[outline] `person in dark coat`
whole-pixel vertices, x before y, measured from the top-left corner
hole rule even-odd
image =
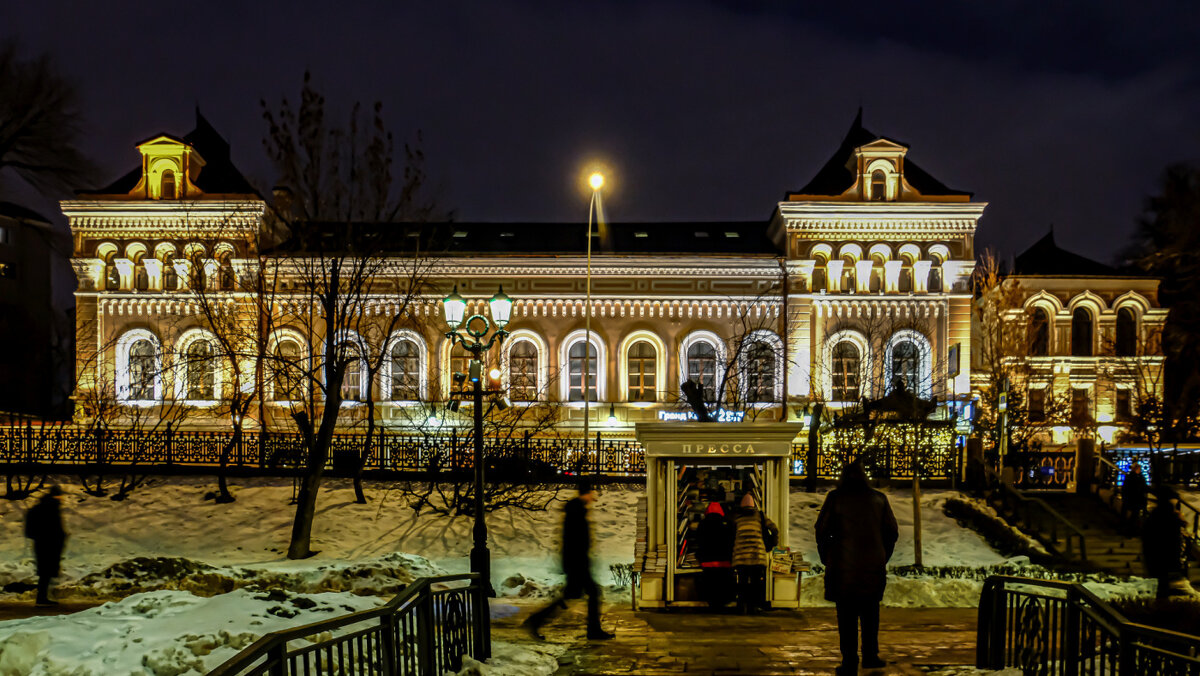
[[[580,482],[578,489],[579,495],[568,502],[564,509],[564,520],[562,550],[562,562],[567,584],[562,593],[549,604],[526,619],[524,624],[534,637],[544,641],[540,628],[561,610],[566,608],[565,600],[578,598],[584,594],[588,595],[587,616],[587,637],[591,640],[603,640],[612,638],[613,634],[603,630],[600,620],[601,598],[599,588],[592,575],[590,555],[591,541],[588,508],[596,499],[590,483]]]
[[[1122,516],[1135,530],[1147,505],[1147,483],[1140,464],[1134,461],[1131,469],[1125,478],[1122,487]]]
[[[837,673],[856,673],[859,663],[857,634],[861,622],[862,646],[862,667],[879,668],[886,665],[878,656],[879,607],[886,584],[886,565],[892,554],[898,537],[898,526],[886,496],[870,487],[863,466],[856,461],[843,470],[839,487],[829,493],[820,511],[816,524],[818,554],[825,567],[825,599],[835,603],[842,659]]]
[[[62,521],[60,499],[63,492],[59,486],[54,485],[26,514],[25,533],[26,537],[32,539],[38,577],[36,605],[41,606],[57,605],[49,597],[49,589],[53,578],[59,577],[62,552],[65,544],[66,536]]]
[[[1182,531],[1186,524],[1171,502],[1178,497],[1172,489],[1164,486],[1155,489],[1157,504],[1147,518],[1142,530],[1144,564],[1148,575],[1157,579],[1157,598],[1188,594],[1187,586],[1181,583],[1186,582],[1186,572],[1184,563],[1186,542]]]
[[[737,575],[738,585],[738,610],[743,613],[755,613],[763,607],[766,581],[766,571],[769,564],[769,548],[773,548],[778,538],[778,530],[773,522],[758,509],[753,494],[747,492],[741,500],[734,522],[734,538],[731,562]]]
[[[732,557],[734,537],[734,527],[726,517],[721,502],[712,501],[699,525],[697,533],[698,546],[696,555],[701,567],[701,593],[712,609],[724,606],[728,601],[735,584],[732,566]]]

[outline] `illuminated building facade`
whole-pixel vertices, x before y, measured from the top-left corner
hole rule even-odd
[[[1164,359],[1161,338],[1168,311],[1158,304],[1158,279],[1126,275],[1110,267],[1058,247],[1052,231],[1014,258],[1013,268],[1002,285],[981,300],[1001,303],[1008,348],[1003,356],[1010,379],[1009,389],[1020,394],[1030,424],[1042,428],[1038,436],[1043,445],[1072,445],[1081,437],[1109,444],[1121,441],[1146,398],[1163,398]],[[987,377],[980,365],[977,379]]]
[[[585,395],[590,397],[590,427],[608,434],[630,434],[633,423],[666,418],[685,410],[678,384],[691,378],[728,419],[797,420],[814,400],[835,408],[882,395],[898,383],[926,397],[967,399],[971,381],[971,275],[975,265],[974,232],[986,205],[941,183],[909,159],[906,145],[868,132],[858,117],[834,155],[805,187],[787,193],[768,222],[612,223],[593,239],[591,274],[592,336],[584,333],[587,290],[586,229],[581,223],[502,223],[374,224],[384,234],[385,250],[400,252],[411,235],[434,240],[425,293],[403,310],[404,320],[381,348],[350,334],[343,339],[369,353],[382,348],[382,369],[370,380],[365,368],[352,368],[343,389],[348,426],[361,419],[368,390],[384,427],[420,426],[447,396],[452,372],[464,370],[463,355],[450,347],[441,316],[441,300],[455,284],[474,312],[486,313],[486,300],[500,285],[514,300],[509,336],[491,357],[500,364],[509,397],[520,408],[552,410],[557,433],[582,431]],[[189,408],[185,425],[214,428],[228,425],[221,403],[235,384],[213,355],[218,350],[197,306],[198,293],[223,298],[227,311],[254,326],[259,309],[247,291],[261,269],[260,246],[269,208],[229,161],[229,147],[199,115],[196,130],[184,137],[158,135],[139,145],[142,164],[105,190],[62,203],[72,227],[77,278],[77,418],[85,422],[102,400],[137,416],[168,406]],[[303,256],[283,242],[269,251],[282,273],[272,288],[280,309],[266,342],[275,357],[320,360],[321,331],[288,322],[287,313],[306,312],[293,274]],[[257,381],[247,385],[264,404],[250,409],[251,425],[286,426],[295,383],[275,382],[269,369],[250,369]],[[385,318],[401,311],[394,296],[379,292],[364,301],[363,316]],[[397,253],[391,273],[400,277],[408,259]]]

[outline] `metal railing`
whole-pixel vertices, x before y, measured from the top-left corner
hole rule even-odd
[[[136,467],[142,471],[167,473],[189,468],[203,471],[221,466],[223,456],[230,473],[273,475],[295,473],[306,464],[305,440],[299,433],[245,431],[234,445],[232,431],[175,430],[169,424],[155,430],[86,428],[64,425],[30,425],[0,426],[0,470],[30,472],[97,471]],[[636,439],[606,437],[598,433],[585,445],[581,437],[540,437],[524,434],[485,437],[484,452],[490,474],[498,480],[551,480],[561,476],[582,475],[615,477],[644,477],[645,453]],[[363,474],[376,477],[410,473],[468,472],[473,469],[472,434],[453,429],[426,433],[420,430],[380,430],[372,437],[372,453],[361,461]],[[326,469],[334,475],[356,473],[367,435],[352,432],[334,434]],[[819,480],[836,480],[848,458],[856,457],[860,450],[840,448],[829,442],[818,446],[815,469]],[[957,453],[945,453],[922,464],[924,478],[948,480],[957,475]],[[791,476],[807,477],[809,460],[807,443],[795,443],[792,447]],[[877,461],[890,467],[912,466],[913,462],[882,457],[884,452],[902,456],[908,449],[876,449]],[[912,478],[910,468],[871,477],[889,479]]]
[[[265,635],[211,672],[207,676],[267,676],[368,674],[437,676],[461,670],[464,655],[483,662],[491,653],[490,614],[486,593],[477,573],[418,579],[392,600],[380,607]]]
[[[989,481],[997,490],[1001,504],[1001,516],[1026,532],[1032,535],[1055,552],[1063,554],[1068,558],[1077,558],[1082,563],[1087,563],[1087,545],[1086,536],[1080,528],[1040,498],[1033,497],[1003,481],[997,473],[989,467],[986,471]]]
[[[1162,674],[1200,674],[1200,637],[1188,635],[1129,622],[1122,615],[1079,584],[1008,576],[991,576],[985,582],[979,605],[977,632],[977,668],[994,670],[1015,667],[1028,674],[1071,676],[1097,674],[1152,676]]]

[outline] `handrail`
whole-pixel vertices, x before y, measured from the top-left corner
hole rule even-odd
[[[1063,539],[1068,557],[1072,555],[1072,537],[1078,540],[1078,547],[1080,562],[1087,563],[1086,537],[1083,531],[1042,499],[1029,496],[1012,485],[1005,483],[993,468],[985,466],[985,474],[998,486],[1003,494],[1016,499],[1016,505],[1023,506],[1030,504],[1037,506],[1049,518],[1050,538],[1054,543],[1058,542],[1060,524],[1067,532]],[[1014,505],[1014,512],[1018,518],[1018,522],[1034,529],[1036,534],[1040,534],[1040,529],[1037,524],[1032,523],[1032,512],[1027,506],[1024,510],[1023,519],[1019,509]]]
[[[1195,673],[1200,664],[1200,637],[1132,622],[1080,584],[1013,576],[991,576],[985,581],[979,604],[977,636],[977,668],[997,670],[1015,666],[1029,673],[1069,674],[1090,674],[1134,673],[1136,664],[1150,669],[1146,673]]]
[[[472,614],[476,625],[472,633],[475,639],[471,644],[462,646],[463,651],[482,661],[490,656],[489,610],[478,573],[433,577],[419,578],[389,601],[378,607],[265,634],[234,656],[210,672],[206,676],[233,676],[268,673],[272,676],[288,674],[287,657],[309,652],[336,639],[313,642],[297,651],[287,652],[289,642],[376,619],[380,620],[378,636],[365,642],[374,646],[370,653],[383,652],[381,663],[392,665],[386,673],[440,673],[432,656],[427,654],[416,660],[405,660],[396,655],[397,647],[395,637],[390,635],[404,619],[401,614],[416,609],[417,621],[413,624],[419,632],[422,628],[427,634],[438,629],[422,622],[430,622],[436,614],[420,607],[429,603],[434,586],[467,581],[468,586],[459,590],[473,593],[475,606]],[[417,644],[432,647],[434,642],[430,636],[417,636]],[[263,660],[274,661],[269,666]]]

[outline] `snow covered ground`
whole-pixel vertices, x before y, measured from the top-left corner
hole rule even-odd
[[[303,561],[288,561],[285,556],[293,510],[291,480],[251,479],[234,481],[235,504],[219,504],[202,499],[213,483],[205,478],[156,478],[121,502],[87,495],[64,480],[63,516],[69,533],[59,596],[118,600],[75,615],[0,622],[0,674],[188,674],[212,668],[267,631],[314,621],[343,609],[371,607],[418,577],[467,570],[473,520],[414,513],[394,484],[368,483],[368,504],[355,504],[349,480],[327,479],[319,497],[312,541],[318,555]],[[925,575],[902,570],[890,576],[885,604],[900,606],[975,606],[987,568],[1021,563],[994,552],[982,538],[944,515],[940,506],[952,491],[928,491],[921,494],[925,566],[968,568],[973,574]],[[488,517],[495,589],[518,604],[528,605],[561,583],[558,562],[562,502],[541,513],[502,508]],[[604,487],[593,509],[595,568],[601,583],[612,584],[609,565],[632,561],[636,506],[641,487]],[[23,516],[33,499],[22,502],[0,501],[0,587],[9,590],[3,597],[29,600],[34,574],[31,548],[23,536]],[[552,673],[557,661],[547,648],[498,644],[492,665],[467,669],[479,673]],[[789,541],[811,563],[817,563],[813,526],[825,494],[791,493]],[[891,565],[906,566],[914,563],[912,492],[896,490],[887,492],[902,532]],[[805,579],[803,605],[824,605],[820,574]],[[1148,591],[1137,581],[1114,586],[1117,593]],[[608,601],[628,603],[629,593],[610,590]],[[263,590],[279,589],[289,601],[272,600]],[[300,609],[290,600],[310,599],[314,605]]]

